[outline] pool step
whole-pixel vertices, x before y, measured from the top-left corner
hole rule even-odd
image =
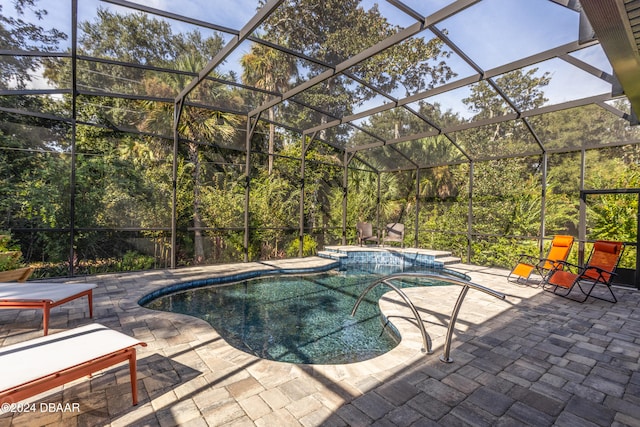
[[[317,256],[324,258],[326,258],[336,260],[343,258],[347,258],[349,254],[337,252],[329,250],[321,250],[323,251],[318,251]]]
[[[461,260],[459,257],[449,256],[445,256],[441,257],[436,257],[436,260],[443,263],[444,265],[457,264],[461,262]]]
[[[334,260],[349,259],[349,253],[363,254],[361,252],[371,252],[371,257],[376,258],[375,252],[390,252],[397,255],[404,254],[409,257],[414,257],[420,255],[430,257],[437,263],[444,265],[456,264],[461,262],[460,258],[452,256],[450,251],[409,248],[388,247],[370,246],[328,246],[316,254],[320,257]]]

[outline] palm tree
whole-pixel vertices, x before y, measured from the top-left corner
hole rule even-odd
[[[243,68],[242,80],[245,84],[250,85],[263,90],[276,93],[283,93],[289,88],[291,79],[297,75],[297,67],[294,59],[284,53],[260,44],[254,43],[251,48],[251,51],[243,56],[240,61]],[[268,174],[272,174],[275,134],[275,127],[274,123],[276,112],[275,107],[271,107],[268,111],[269,124],[268,159]]]
[[[193,211],[192,215],[194,231],[194,263],[198,264],[204,262],[204,249],[202,231],[203,223],[201,213],[201,196],[200,189],[202,170],[200,142],[227,142],[232,140],[236,133],[236,127],[240,121],[238,117],[232,114],[219,111],[213,111],[186,105],[183,110],[181,118],[178,124],[178,132],[187,141],[184,145],[187,150],[187,157],[192,167],[191,173],[193,186]],[[149,112],[145,120],[141,125],[144,130],[152,130],[156,132],[163,129],[165,134],[171,134],[171,122],[167,119],[172,117],[174,105],[152,102],[146,102]],[[202,81],[189,96],[214,106],[217,102],[224,101],[227,105],[230,101],[238,102],[236,97],[221,85],[210,81]],[[178,92],[188,84],[192,77],[179,74],[173,74],[163,80],[154,79],[146,82],[146,86],[154,95],[174,97]],[[196,52],[191,52],[177,59],[175,65],[177,69],[194,73],[201,71],[206,66],[206,59],[200,54]]]

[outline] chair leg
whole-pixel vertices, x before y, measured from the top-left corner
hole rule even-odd
[[[570,294],[573,287],[572,287],[568,289],[564,293],[558,292],[559,288],[565,289],[567,289],[556,285],[553,286],[555,286],[553,290],[549,291],[552,292],[556,295],[563,297],[568,298],[569,293]]]
[[[507,279],[509,282],[518,284],[522,283],[526,285],[528,281],[528,277],[521,276],[517,275],[514,275],[512,271],[508,276]]]
[[[583,303],[590,297],[601,300],[613,303],[617,303],[617,299],[611,288],[609,284],[604,283],[595,281],[590,283],[592,284],[586,292],[584,287],[589,286],[584,283],[578,282],[575,284],[584,296],[584,298],[580,299],[568,296],[572,290],[575,286],[570,287],[565,293],[558,292],[560,286],[553,284],[549,284],[547,283],[543,285],[543,290],[550,292],[552,292],[556,295],[570,299],[577,302]],[[612,299],[605,298],[593,295],[592,292],[597,284],[601,284],[605,286],[611,295]],[[552,289],[547,289],[546,287],[548,285],[555,287]]]
[[[613,303],[617,303],[617,299],[611,288],[610,284],[594,281],[591,286],[587,292],[583,289],[581,284],[578,281],[578,287],[585,296],[585,298],[579,302],[583,302],[587,300],[590,295],[593,298]],[[613,298],[611,299],[597,296],[592,294],[593,289],[595,288],[597,284],[601,284],[605,286]]]

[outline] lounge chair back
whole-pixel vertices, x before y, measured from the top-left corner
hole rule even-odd
[[[357,238],[358,244],[362,246],[366,242],[373,242],[378,243],[378,236],[373,234],[373,228],[371,223],[365,222],[357,222],[356,226],[357,232]]]
[[[548,254],[544,263],[542,269],[546,270],[550,270],[560,264],[556,261],[564,261],[567,259],[572,247],[574,240],[573,236],[557,235],[552,241]]]
[[[383,244],[387,242],[399,242],[404,247],[404,234],[405,228],[404,224],[400,223],[390,223],[386,225],[386,231],[385,236],[383,240]]]
[[[358,232],[359,232],[361,238],[364,239],[373,236],[373,231],[372,224],[367,222],[358,222],[356,227]]]
[[[615,272],[622,253],[623,243],[610,241],[595,241],[592,252],[588,262],[587,266],[592,267],[596,267],[605,271],[600,272],[596,269],[587,269],[582,276],[585,277],[600,281],[609,282],[611,278],[611,274],[608,272]]]

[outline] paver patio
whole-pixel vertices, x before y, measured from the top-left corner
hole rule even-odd
[[[583,305],[533,288],[507,283],[505,270],[457,264],[448,267],[469,274],[474,282],[507,294],[504,301],[470,289],[459,315],[451,353],[453,364],[439,361],[450,312],[461,288],[454,286],[405,289],[419,311],[436,350],[430,356],[421,352],[421,336],[409,310],[395,293],[385,294],[380,307],[404,336],[401,345],[379,358],[348,365],[306,366],[263,360],[229,346],[205,321],[187,316],[148,310],[136,304],[140,297],[164,286],[207,277],[274,268],[296,268],[300,263],[321,265],[330,261],[318,258],[267,263],[249,263],[106,275],[72,279],[99,284],[94,293],[94,319],[89,319],[85,303],[73,302],[52,310],[50,334],[95,321],[145,341],[149,345],[138,350],[139,405],[132,408],[128,370],[124,364],[33,398],[37,412],[1,414],[0,426],[62,425],[67,426],[219,426],[370,426],[476,425],[640,426],[640,293],[631,289],[615,288],[619,303],[613,304],[591,299]],[[0,341],[4,345],[41,336],[41,312],[34,310],[0,310]],[[80,411],[62,412],[58,404],[78,403]]]

